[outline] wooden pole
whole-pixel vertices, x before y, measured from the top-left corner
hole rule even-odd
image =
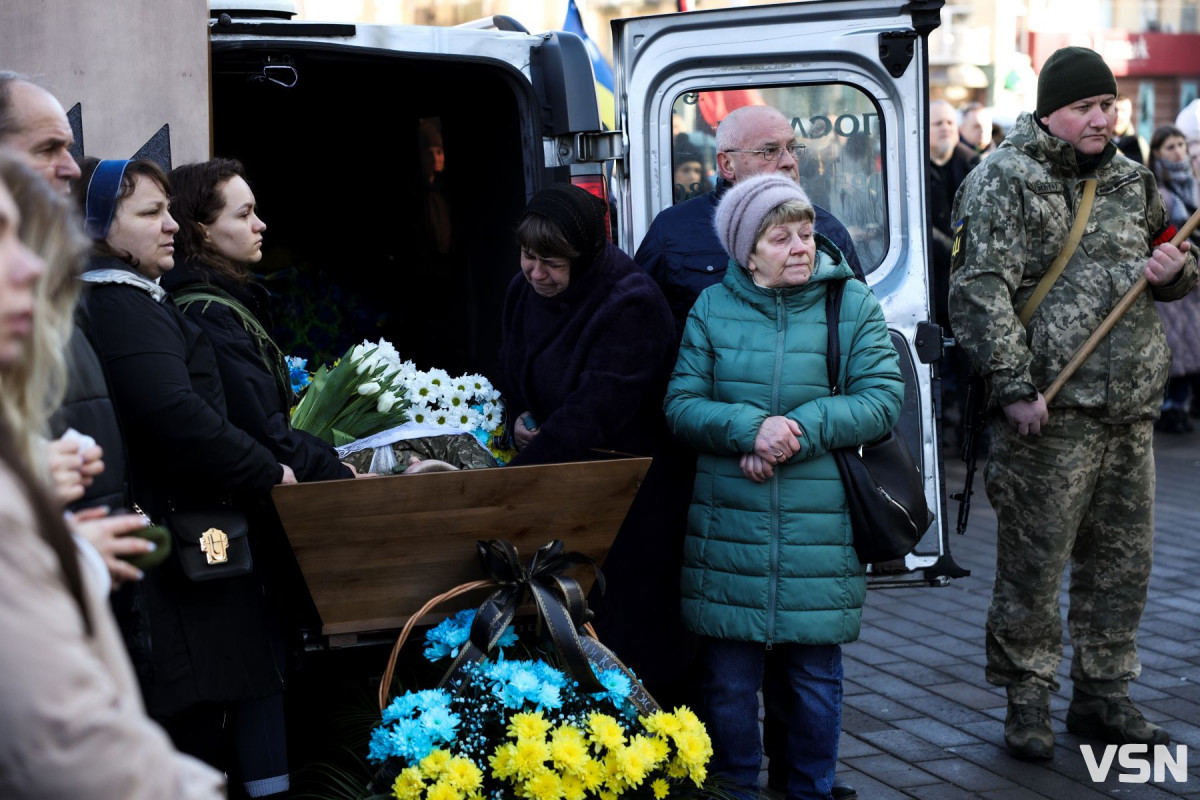
[[[1069,379],[1088,358],[1100,342],[1111,330],[1146,288],[1148,284],[1144,274],[1126,293],[1094,332],[1076,352],[1066,366],[1044,393],[1045,403],[1049,404]],[[1170,242],[1177,247],[1187,239],[1200,222],[1200,208],[1191,215]]]

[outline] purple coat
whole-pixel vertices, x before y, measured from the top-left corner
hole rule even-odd
[[[538,422],[538,434],[511,464],[537,464],[590,459],[594,448],[650,455],[662,428],[661,404],[674,359],[674,321],[658,285],[611,242],[580,277],[573,272],[567,290],[547,299],[534,292],[522,273],[515,276],[507,289],[503,317],[503,342],[500,350],[497,382],[512,417],[528,412]]]

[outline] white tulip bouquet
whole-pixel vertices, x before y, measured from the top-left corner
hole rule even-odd
[[[503,410],[499,394],[484,376],[475,374],[453,377],[443,370],[419,371],[411,361],[402,360],[395,347],[384,338],[375,343],[365,341],[351,349],[331,367],[322,366],[317,370],[292,415],[292,427],[306,431],[338,447],[408,422],[444,428],[447,433],[473,433],[486,447],[502,426]]]

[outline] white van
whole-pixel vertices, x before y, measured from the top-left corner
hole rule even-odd
[[[950,557],[947,505],[934,416],[932,363],[941,350],[941,334],[929,323],[925,184],[928,91],[927,36],[939,23],[943,0],[820,0],[624,19],[613,23],[617,131],[602,131],[590,61],[582,41],[572,33],[529,33],[507,17],[457,29],[295,21],[288,0],[211,0],[207,73],[210,98],[210,152],[244,161],[271,231],[266,266],[288,266],[272,279],[284,305],[279,339],[286,353],[306,342],[318,357],[339,355],[348,343],[385,336],[421,362],[488,373],[494,364],[504,290],[519,266],[512,232],[530,195],[554,182],[571,181],[612,199],[615,240],[633,254],[657,212],[706,186],[677,184],[672,173],[676,144],[698,150],[706,167],[713,127],[727,109],[749,102],[766,102],[787,113],[807,151],[800,169],[807,193],[848,227],[900,352],[907,387],[901,427],[924,474],[927,499],[938,518],[905,563],[872,567],[872,586],[937,583],[965,574]],[[171,62],[172,75],[191,75],[188,65]]]

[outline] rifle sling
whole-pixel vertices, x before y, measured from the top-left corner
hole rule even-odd
[[[1063,271],[1066,265],[1078,247],[1090,215],[1096,191],[1097,181],[1093,177],[1085,182],[1084,191],[1080,206],[1063,249],[1040,281],[1018,316],[1022,324],[1026,326]]]

